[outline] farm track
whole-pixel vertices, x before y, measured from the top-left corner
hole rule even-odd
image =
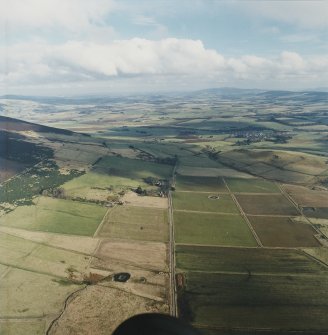
[[[110,213],[116,206],[112,206],[114,207],[109,208],[106,212],[102,220],[98,226],[93,236],[94,238],[97,237],[97,236],[101,230],[101,229],[103,226],[105,222],[105,220]]]

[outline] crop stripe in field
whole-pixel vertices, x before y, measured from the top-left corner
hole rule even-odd
[[[225,179],[226,178],[222,178],[223,181],[230,194],[230,195],[235,203],[241,214],[245,220],[254,237],[256,241],[260,247],[263,247],[263,245],[260,239],[254,229],[247,217],[245,213],[234,195],[231,191]]]

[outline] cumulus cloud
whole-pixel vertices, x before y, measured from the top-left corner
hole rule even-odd
[[[0,48],[2,54],[7,53],[6,60],[0,64],[0,79],[3,84],[12,85],[63,83],[86,81],[90,82],[115,78],[137,77],[141,78],[146,77],[156,83],[156,78],[168,76],[207,80],[208,78],[224,81],[235,79],[269,82],[274,79],[295,78],[317,78],[320,83],[325,82],[328,77],[328,57],[303,57],[296,52],[285,51],[275,57],[267,58],[254,55],[245,55],[237,58],[226,57],[214,50],[208,49],[198,40],[168,38],[157,41],[137,38],[127,40],[120,40],[109,43],[96,43],[77,41],[72,41],[59,45],[53,45],[40,42],[20,44]]]

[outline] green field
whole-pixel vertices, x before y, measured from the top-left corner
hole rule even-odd
[[[103,225],[98,235],[101,237],[116,238],[137,240],[156,241],[166,242],[168,239],[168,227],[167,210],[145,207],[122,206],[118,206],[113,208],[106,217]]]
[[[173,192],[173,206],[175,210],[188,210],[192,211],[213,212],[231,213],[238,214],[239,211],[232,198],[229,194],[219,194],[219,198],[220,199],[210,199],[209,196],[214,195],[218,195],[217,193],[207,193],[185,192]]]
[[[0,263],[38,273],[50,275],[63,278],[68,278],[68,269],[71,269],[71,273],[79,277],[75,279],[81,280],[81,274],[86,272],[90,259],[88,256],[74,252],[44,245],[21,238],[7,234],[0,233]]]
[[[222,179],[223,178],[213,177],[202,177],[186,176],[178,175],[176,178],[176,187],[178,191],[191,191],[214,192],[226,192],[228,191]]]
[[[248,226],[241,216],[237,215],[206,214],[202,213],[181,212],[176,211],[174,213],[175,235],[175,239],[176,243],[197,244],[222,245],[241,246],[257,246],[256,242]]]
[[[125,177],[121,177],[103,173],[89,172],[66,183],[62,186],[68,196],[79,197],[90,199],[97,198],[96,191],[99,193],[104,193],[110,194],[109,189],[117,190],[118,189],[127,189],[131,187],[137,188],[139,185],[143,188],[149,186],[141,180],[136,180],[131,178]],[[103,189],[94,191],[97,187]],[[106,197],[104,194],[104,200]]]
[[[315,262],[304,253],[298,250],[278,249],[254,248],[238,248],[216,247],[192,246],[176,245],[176,251],[177,255],[176,260],[177,264],[177,268],[187,271],[198,271],[213,272],[217,271],[224,272],[236,272],[256,274],[267,272],[284,275],[285,274],[301,273],[306,274],[323,274],[327,273],[327,268],[319,262]]]
[[[79,288],[81,286],[73,284],[64,285],[55,277],[23,270],[19,269],[11,269],[0,282],[0,316],[8,318],[33,318],[37,317],[42,318],[49,315],[49,316],[53,317],[53,315],[59,313],[63,306],[63,302],[68,295]]]
[[[144,180],[145,178],[150,177],[161,179],[165,179],[169,178],[172,172],[172,166],[168,165],[145,161],[114,156],[107,156],[98,161],[92,169],[92,170],[83,175],[68,182],[63,185],[66,195],[73,197],[79,197],[87,199],[100,200],[106,201],[106,199],[110,194],[111,191],[117,192],[131,188],[136,188],[140,186],[144,189],[153,189],[157,187],[148,185]]]
[[[179,299],[180,317],[196,325],[205,325],[209,327],[236,328],[254,328],[280,330],[311,330],[328,329],[328,321],[327,317],[328,309],[328,293],[327,288],[328,280],[326,275],[308,276],[302,276],[297,274],[283,275],[234,274],[222,274],[194,272],[188,272],[186,276],[184,289],[180,289]]]
[[[102,158],[94,167],[94,171],[136,180],[142,180],[147,177],[162,178],[167,178],[171,176],[173,168],[171,165],[163,164],[141,160],[114,156],[108,156]]]
[[[264,246],[273,247],[313,247],[320,246],[320,244],[314,236],[317,232],[313,229],[311,225],[305,223],[297,222],[287,217],[272,217],[250,216],[248,218]]]
[[[287,198],[282,195],[249,195],[237,194],[236,197],[239,203],[246,214],[259,215],[284,215],[297,216],[298,212],[291,202]]]
[[[276,334],[282,330],[304,330],[327,329],[328,321],[324,315],[328,311],[327,296],[327,267],[320,263],[314,261],[304,253],[298,250],[254,248],[237,248],[176,245],[176,258],[178,273],[182,273],[184,277],[178,287],[178,294],[179,316],[201,328],[204,334],[243,334],[246,328],[246,334],[263,334],[257,329],[267,329],[269,335]]]
[[[76,201],[48,198],[50,197],[39,197],[33,200],[35,204],[30,206],[20,206],[13,211],[0,218],[0,225],[4,225],[10,227],[22,228],[24,229],[67,234],[86,235],[93,235],[102,219],[106,211],[106,208],[93,204],[80,203]]]
[[[246,193],[280,193],[280,191],[278,187],[275,183],[262,179],[252,179],[230,178],[225,178],[226,181],[231,191],[234,192],[239,193],[237,192]]]

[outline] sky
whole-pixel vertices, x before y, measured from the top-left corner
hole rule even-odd
[[[53,95],[83,95],[152,92],[172,92],[218,87],[301,90],[328,88],[328,0],[291,1],[199,0],[0,0],[0,94]]]

